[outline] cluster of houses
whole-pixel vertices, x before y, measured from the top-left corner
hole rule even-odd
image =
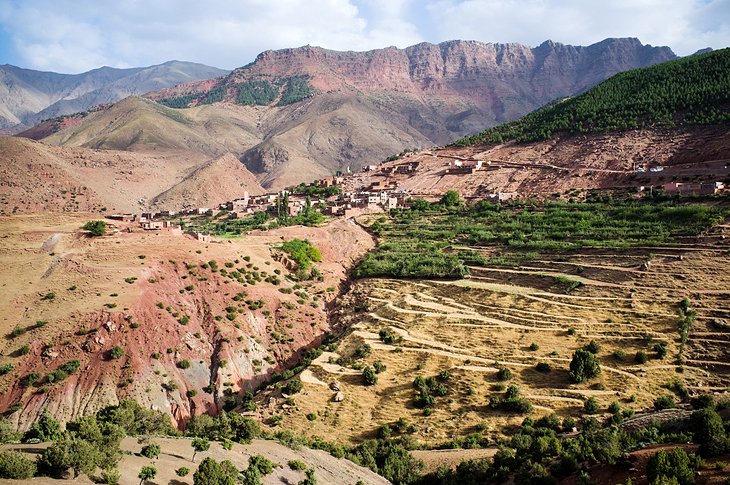
[[[669,194],[690,195],[712,195],[724,192],[725,188],[725,184],[722,182],[694,183],[671,182],[663,185],[662,187],[665,193]]]

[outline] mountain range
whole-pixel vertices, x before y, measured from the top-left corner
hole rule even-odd
[[[30,127],[45,119],[81,112],[97,105],[116,102],[128,96],[137,95],[182,83],[225,75],[227,71],[205,65],[187,62],[170,61],[159,65],[125,69],[103,67],[79,74],[63,74],[25,69],[7,64],[0,66],[0,128],[7,132],[17,132]]]
[[[128,190],[141,196],[125,202],[117,196],[109,206],[124,210],[146,209],[155,201],[164,209],[166,197],[156,197],[184,180],[197,167],[230,154],[255,176],[260,187],[244,184],[253,191],[278,189],[377,162],[410,147],[423,147],[443,144],[525,114],[556,99],[576,95],[616,73],[677,58],[669,48],[643,45],[638,39],[608,39],[585,48],[547,41],[535,48],[517,44],[489,44],[472,41],[450,41],[435,45],[424,43],[403,49],[392,47],[365,52],[341,52],[308,46],[261,53],[253,63],[216,78],[184,83],[98,108],[82,115],[51,119],[21,134],[60,148],[53,153],[63,158],[63,148],[89,149],[88,158],[104,158],[105,151],[134,152],[136,156],[177,160],[168,172],[167,187],[157,179],[151,188]],[[133,171],[117,181],[116,188],[141,178]],[[220,201],[237,194],[227,192],[218,194]],[[14,180],[7,185],[21,186]]]

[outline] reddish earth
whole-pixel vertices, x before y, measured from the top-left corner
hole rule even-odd
[[[16,216],[2,219],[1,312],[0,332],[7,334],[17,326],[26,328],[41,320],[48,323],[2,343],[4,359],[15,367],[1,382],[0,410],[20,403],[20,410],[10,416],[20,427],[29,424],[45,407],[62,420],[84,415],[125,398],[133,398],[144,405],[169,412],[179,424],[191,415],[220,410],[228,392],[238,395],[296,363],[304,350],[317,345],[324,335],[332,331],[325,309],[336,299],[350,263],[374,245],[368,233],[343,219],[321,228],[290,228],[242,238],[204,243],[179,235],[119,232],[96,239],[82,236],[77,229],[93,214]],[[295,284],[275,245],[293,237],[306,237],[322,251],[323,261],[317,264],[324,281],[304,281],[296,295],[291,289]],[[46,382],[48,373],[72,359],[80,360],[80,370],[59,383]],[[229,274],[237,270],[239,274],[257,272],[261,282],[242,284]],[[23,384],[31,372],[39,373],[35,385]],[[111,350],[117,345],[125,351],[119,359],[112,358]],[[16,350],[25,344],[30,348],[26,356],[18,356]],[[200,265],[211,261],[217,262],[218,270]],[[280,283],[262,281],[276,276]],[[214,386],[212,394],[203,390],[208,386]]]
[[[367,187],[375,181],[393,181],[413,195],[435,198],[450,190],[457,190],[465,198],[481,198],[497,192],[517,193],[521,196],[543,196],[577,190],[576,194],[592,189],[621,190],[639,187],[660,186],[668,182],[727,181],[730,176],[730,127],[719,125],[706,127],[662,128],[605,134],[556,137],[550,140],[525,144],[510,143],[462,148],[445,148],[412,153],[399,160],[382,164],[378,170],[354,175],[346,180],[345,189]],[[447,174],[450,163],[464,160],[482,160],[485,168],[470,174]],[[417,161],[419,165],[414,175],[386,174],[381,169]],[[666,167],[660,172],[637,173],[634,168],[641,165]]]

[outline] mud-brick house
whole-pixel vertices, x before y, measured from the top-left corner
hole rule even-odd
[[[408,163],[400,164],[395,167],[395,172],[399,174],[405,174],[407,175],[415,173],[421,162],[410,162]]]
[[[688,183],[672,182],[662,185],[665,192],[669,194],[690,195],[711,195],[719,193],[725,189],[725,184],[721,182],[699,183]]]

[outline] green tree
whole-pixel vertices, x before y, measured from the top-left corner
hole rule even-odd
[[[462,203],[459,197],[459,193],[454,190],[449,190],[444,194],[440,200],[440,204],[446,207],[456,207],[461,205]]]
[[[695,483],[694,468],[690,457],[682,448],[675,448],[670,451],[662,450],[651,456],[647,464],[647,473],[650,483],[654,484],[662,477],[669,479],[674,478],[681,485],[691,485]]]
[[[210,444],[208,440],[203,438],[194,438],[191,443],[192,448],[194,449],[194,453],[192,459],[193,463],[195,461],[195,457],[199,451],[200,452],[206,451],[210,448]]]
[[[367,366],[363,369],[362,376],[362,381],[364,385],[369,386],[375,385],[377,383],[378,379],[376,372],[369,366]]]
[[[219,463],[210,457],[206,457],[201,463],[196,471],[193,475],[193,481],[195,485],[234,485],[237,483],[239,471],[230,461],[226,460]]]
[[[715,410],[708,408],[694,411],[691,417],[691,424],[694,431],[694,442],[700,445],[699,451],[702,456],[717,456],[726,453],[730,448],[730,444],[724,427],[722,418]]]
[[[88,231],[92,237],[97,237],[105,235],[107,226],[105,221],[101,220],[96,220],[92,221],[89,221],[81,228]]]
[[[45,408],[42,412],[40,417],[34,422],[26,433],[25,432],[24,440],[36,439],[42,442],[54,441],[60,439],[62,435],[61,426]]]
[[[23,453],[11,449],[6,451],[0,451],[0,478],[4,479],[27,480],[33,477],[37,470],[36,463],[30,459]]]
[[[153,466],[143,466],[139,472],[138,477],[140,480],[140,485],[142,485],[145,481],[150,480],[155,478],[157,473],[157,469]]]
[[[140,454],[146,458],[155,459],[159,457],[161,450],[160,446],[156,443],[150,443],[142,448]]]
[[[600,373],[600,367],[598,358],[592,353],[584,349],[578,349],[574,352],[570,367],[569,376],[573,382],[580,383],[598,376]]]

